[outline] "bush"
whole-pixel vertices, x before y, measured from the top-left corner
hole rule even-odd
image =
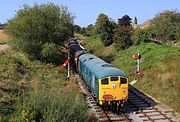
[[[180,13],[176,11],[163,11],[165,12],[158,13],[153,20],[152,19],[149,27],[153,30],[154,30],[154,38],[165,42],[168,41],[178,40],[179,38],[179,33],[180,33],[178,28],[180,28]]]
[[[132,39],[134,44],[137,45],[138,45],[143,42],[144,43],[150,42],[150,38],[152,34],[150,33],[152,33],[150,29],[140,29],[138,28],[134,30],[132,35],[131,38]]]
[[[52,62],[58,64],[56,63],[61,63],[62,57],[55,44],[53,43],[45,43],[47,44],[43,45],[41,53],[42,57],[42,60],[46,62],[47,63],[51,63]]]
[[[28,95],[26,93],[26,97],[23,98],[21,104],[20,103],[18,107],[19,109],[18,114],[15,115],[18,121],[34,121],[38,122],[42,121],[47,122],[53,121],[51,122],[58,122],[63,121],[61,122],[77,121],[82,122],[89,121],[93,121],[94,119],[89,115],[87,106],[85,104],[78,94],[71,90],[67,92],[61,91],[63,90],[58,88],[60,87],[45,88],[47,87],[41,85],[33,90],[34,91],[29,92]]]
[[[102,32],[100,35],[100,38],[102,42],[105,46],[108,46],[112,44],[112,34],[110,34],[106,32]]]
[[[32,7],[25,5],[24,5],[22,9],[19,10],[14,18],[8,21],[5,31],[12,37],[14,38],[12,42],[14,46],[18,48],[27,53],[30,59],[46,59],[48,58],[44,58],[41,52],[42,52],[43,46],[47,43],[53,43],[58,46],[59,45],[63,45],[65,40],[66,40],[70,37],[73,36],[73,19],[74,17],[68,11],[67,7],[59,6],[52,3],[47,4],[38,5],[36,4]]]

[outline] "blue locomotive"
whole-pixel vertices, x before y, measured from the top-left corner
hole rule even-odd
[[[76,70],[84,80],[91,90],[95,97],[97,101],[100,105],[110,105],[116,107],[114,108],[119,110],[122,106],[123,106],[125,101],[127,101],[128,97],[128,79],[126,74],[120,70],[116,68],[110,64],[92,54],[88,53],[85,49],[84,50],[78,42],[72,38],[70,42],[69,40],[69,45],[71,61],[73,61],[73,65]]]

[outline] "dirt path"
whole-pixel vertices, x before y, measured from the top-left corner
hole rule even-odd
[[[0,45],[0,52],[10,47],[6,44],[4,45]]]

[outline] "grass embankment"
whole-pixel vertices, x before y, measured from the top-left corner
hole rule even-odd
[[[83,98],[82,94],[80,93],[76,84],[72,79],[69,81],[66,80],[66,74],[59,71],[59,67],[54,66],[49,64],[44,64],[38,61],[32,61],[28,60],[26,56],[22,53],[13,51],[9,49],[5,52],[1,52],[0,55],[0,122],[13,121],[42,121],[47,122],[54,121],[52,122],[58,121],[56,122],[63,121],[93,121],[94,119],[89,113],[88,107],[85,103],[82,98]]]
[[[5,32],[2,30],[0,30],[0,45],[8,44],[7,43],[9,39],[9,36],[3,33]]]
[[[142,56],[141,63],[142,76],[135,85],[138,88],[156,98],[162,102],[170,106],[176,110],[178,112],[180,112],[180,67],[180,62],[179,64],[180,58],[180,48],[177,48],[164,45],[160,45],[153,43],[144,43],[137,46],[132,46],[129,48],[125,50],[117,51],[114,49],[113,45],[106,47],[104,47],[97,36],[93,36],[86,38],[83,42],[84,47],[91,52],[117,67],[123,71],[129,76],[131,82],[134,78],[134,70],[136,67],[136,61],[130,56],[134,54],[135,54],[139,51]]]

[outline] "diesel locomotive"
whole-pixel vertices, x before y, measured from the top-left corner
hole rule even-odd
[[[90,53],[83,48],[82,47],[76,39],[70,39],[69,41],[70,59],[72,62],[73,66],[75,69],[84,80],[87,85],[88,85],[97,101],[100,105],[107,106],[112,106],[117,110],[121,109],[124,105],[128,98],[128,78],[126,74],[120,70],[108,63],[94,55]]]

